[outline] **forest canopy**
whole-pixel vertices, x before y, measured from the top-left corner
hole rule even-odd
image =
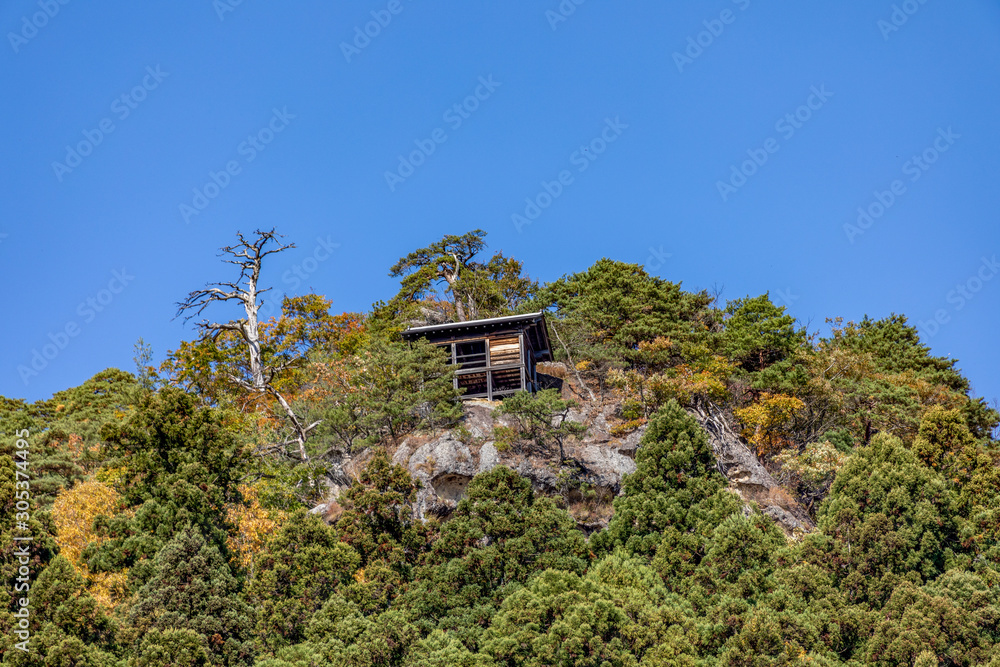
[[[145,343],[137,343],[135,373],[112,368],[38,403],[0,397],[0,568],[7,584],[0,595],[0,649],[3,664],[104,667],[184,666],[311,667],[338,665],[511,667],[518,666],[983,665],[1000,666],[1000,413],[971,391],[955,360],[934,356],[904,315],[830,321],[827,333],[808,330],[766,293],[727,300],[651,274],[643,266],[607,259],[547,283],[531,278],[520,261],[488,248],[485,231],[476,230],[431,241],[385,268],[400,287],[366,312],[339,313],[322,294],[283,296],[273,317],[265,317],[272,255],[295,248],[274,230],[238,235],[213,281],[178,298],[177,315],[196,319],[192,333],[155,366]],[[404,342],[399,333],[410,327],[544,311],[555,359],[541,370],[561,382],[486,406],[496,428],[485,435],[474,429],[448,354],[426,341]],[[416,510],[423,482],[398,454],[406,443],[445,438],[539,462],[559,484],[539,485],[511,466],[498,465],[475,474],[443,515]],[[734,490],[696,413],[707,406],[726,419],[747,451],[809,518],[810,529],[791,533]],[[610,443],[633,439],[634,470],[605,498],[582,482],[587,468],[571,448],[597,427],[598,412]],[[604,520],[595,527],[574,513],[583,503],[602,507]],[[30,606],[14,587],[30,571]],[[241,309],[236,320],[219,319],[224,301]],[[16,445],[30,441],[30,469]],[[31,495],[30,518],[18,505]]]

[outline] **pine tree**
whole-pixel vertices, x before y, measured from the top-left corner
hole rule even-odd
[[[392,464],[384,450],[376,451],[357,479],[339,498],[344,511],[333,527],[340,540],[358,551],[362,567],[344,591],[344,595],[368,614],[387,609],[391,602],[406,589],[413,576],[414,568],[426,552],[435,529],[434,524],[421,522],[413,516],[412,507],[419,485],[402,466]]]
[[[17,432],[27,431],[30,444],[32,473],[32,495],[36,509],[48,509],[59,491],[70,487],[103,463],[100,430],[106,423],[118,421],[124,413],[132,409],[138,384],[131,374],[112,368],[99,373],[79,386],[55,393],[52,398],[32,403],[0,397],[0,455],[13,455]]]
[[[604,258],[585,271],[567,276],[546,285],[540,290],[535,302],[537,308],[555,307],[555,321],[549,325],[558,331],[577,361],[642,363],[645,356],[639,345],[661,337],[671,340],[674,358],[703,354],[709,328],[714,326],[714,316],[706,309],[711,299],[705,292],[689,293],[682,290],[680,285],[650,275],[639,265],[623,263]],[[562,348],[557,341],[552,341],[558,351]]]
[[[912,451],[906,448],[900,440],[887,434],[877,434],[869,446],[856,450],[836,477],[829,496],[818,512],[819,527],[837,540],[836,558],[841,564],[842,587],[854,599],[883,603],[904,580],[918,584],[941,575],[959,547],[956,519],[951,510],[954,494],[941,476],[923,465]]]
[[[715,524],[739,509],[739,501],[724,489],[724,479],[715,469],[715,461],[705,433],[693,418],[674,401],[670,401],[650,421],[636,456],[636,471],[623,480],[621,496],[614,501],[614,514],[606,530],[595,535],[591,541],[595,549],[609,551],[616,546],[623,546],[628,552],[652,556],[665,538],[670,547],[664,547],[661,562],[663,567],[686,569],[696,564],[703,554],[702,547]]]
[[[337,589],[350,581],[359,568],[362,560],[349,545],[337,541],[337,534],[317,516],[301,510],[288,518],[280,530],[270,541],[267,548],[256,558],[254,579],[248,585],[247,596],[257,613],[258,621],[256,627],[258,643],[263,648],[272,651],[304,640],[306,627],[312,616]]]
[[[59,555],[54,558],[32,583],[31,590],[25,593],[30,599],[30,623],[31,637],[26,643],[28,651],[24,652],[9,645],[19,640],[9,636],[0,641],[0,653],[7,653],[3,664],[26,665],[66,665],[70,667],[109,667],[116,662],[113,655],[115,626],[85,589],[83,580],[65,557]]]
[[[559,391],[554,389],[546,389],[536,393],[520,392],[505,398],[499,407],[494,410],[495,415],[512,417],[517,427],[508,435],[509,439],[532,444],[543,453],[552,448],[558,452],[557,462],[560,467],[565,463],[566,457],[564,442],[569,438],[582,435],[587,429],[586,425],[579,422],[568,420],[569,412],[578,403],[561,399]]]
[[[738,299],[727,304],[722,344],[727,356],[740,364],[748,371],[758,371],[789,356],[794,350],[805,342],[805,333],[795,329],[793,318],[785,313],[785,307],[774,306],[767,294],[752,298]]]
[[[200,646],[209,658],[209,664],[230,667],[253,664],[252,609],[240,599],[238,583],[218,548],[204,537],[196,527],[188,527],[177,534],[156,556],[149,581],[138,591],[135,604],[128,610],[121,636],[124,644],[131,647],[139,657],[150,654],[153,645],[170,649],[169,637],[184,636],[189,656],[200,655],[196,647]],[[152,645],[149,637],[155,630],[161,633]]]
[[[225,513],[225,503],[238,499],[238,480],[248,464],[248,458],[236,435],[217,410],[198,407],[194,398],[177,389],[166,388],[142,399],[135,412],[123,422],[106,424],[102,432],[111,466],[121,468],[124,480],[120,491],[124,506],[135,511],[97,519],[96,525],[107,538],[83,550],[91,572],[114,571],[130,568],[133,585],[141,585],[149,574],[150,561],[170,538],[193,524],[224,554],[228,556],[227,535],[229,528]]]
[[[552,568],[578,573],[584,572],[589,556],[583,536],[570,516],[547,498],[536,497],[529,482],[508,468],[498,467],[489,472],[476,475],[467,488],[467,497],[461,500],[451,519],[445,523],[410,588],[399,600],[415,624],[426,632],[439,628],[453,631],[458,639],[471,649],[475,649],[481,632],[509,590],[543,569]]]
[[[454,367],[447,365],[445,351],[425,341],[388,343],[374,338],[355,357],[332,362],[320,378],[316,391],[317,397],[310,406],[301,406],[306,418],[321,421],[310,440],[318,450],[350,452],[382,442],[396,443],[407,434],[419,428],[453,425],[462,415],[457,393],[453,386]]]
[[[975,575],[952,569],[932,583],[919,587],[907,582],[895,590],[882,611],[873,635],[867,644],[865,658],[868,664],[890,667],[909,666],[932,657],[938,662],[951,665],[968,666],[985,664],[998,639],[997,624],[1000,619],[1000,596]]]

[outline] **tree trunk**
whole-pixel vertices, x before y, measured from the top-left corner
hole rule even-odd
[[[267,387],[264,377],[259,337],[259,327],[258,314],[259,306],[257,302],[257,275],[259,271],[259,263],[248,282],[246,291],[242,298],[247,317],[247,321],[243,328],[244,338],[248,346],[248,353],[253,385],[257,391],[265,392]]]
[[[288,402],[279,392],[268,386],[269,391],[277,400],[288,417],[293,426],[295,434],[293,440],[298,446],[300,458],[303,462],[310,460],[304,445],[307,438],[308,432],[315,424],[309,427],[303,427],[300,421]]]
[[[461,295],[457,293],[455,288],[459,275],[459,265],[456,258],[456,268],[453,273],[445,272],[444,277],[449,287],[455,307],[456,315],[457,320],[461,322],[468,321],[469,317],[462,299]]]
[[[585,392],[586,390],[591,402],[594,402],[596,399],[593,393],[590,389],[584,382],[578,370],[573,362],[568,348],[560,336],[553,322],[549,321],[549,326],[555,334],[558,341],[566,354],[569,367],[575,375],[578,383]]]
[[[250,242],[238,231],[239,244],[221,249],[233,258],[224,261],[242,268],[239,278],[232,282],[211,283],[203,289],[190,292],[186,299],[178,303],[178,316],[188,313],[184,321],[202,313],[211,303],[241,301],[246,314],[246,320],[215,323],[205,320],[199,324],[203,337],[215,339],[226,331],[236,332],[247,346],[250,378],[230,375],[233,382],[252,394],[274,396],[291,423],[295,435],[290,441],[297,443],[301,460],[308,460],[305,444],[308,434],[319,422],[304,427],[288,402],[271,384],[277,374],[290,367],[290,363],[274,366],[266,366],[262,357],[260,337],[260,310],[259,295],[269,290],[259,290],[260,275],[263,257],[295,247],[294,244],[283,245],[277,240],[279,236],[273,229],[268,232],[256,231],[257,240]],[[266,247],[273,242],[278,244],[276,248]]]

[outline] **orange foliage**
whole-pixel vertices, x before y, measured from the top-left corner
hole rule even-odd
[[[321,296],[311,294],[298,297],[287,297],[283,300],[281,315],[260,322],[258,331],[261,360],[265,367],[275,366],[283,369],[269,383],[290,402],[305,396],[314,378],[304,362],[308,351],[319,351],[337,356],[353,354],[363,343],[365,332],[362,316],[354,313],[329,314],[330,302]],[[246,378],[249,372],[248,353],[245,342],[236,332],[226,331],[217,336],[184,342],[168,355],[160,370],[168,375],[174,383],[208,397],[221,404],[230,404],[244,414],[267,414],[271,419],[267,425],[272,426],[284,420],[284,414],[269,393],[248,391],[233,378]]]

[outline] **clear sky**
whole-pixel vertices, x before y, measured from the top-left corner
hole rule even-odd
[[[230,278],[215,253],[239,231],[276,227],[299,247],[275,257],[263,278],[279,293],[325,293],[338,311],[364,310],[397,290],[386,270],[401,256],[446,234],[485,228],[491,247],[523,260],[531,276],[545,281],[586,268],[602,256],[646,264],[649,271],[693,289],[720,287],[728,299],[767,292],[812,330],[825,331],[824,318],[906,313],[936,354],[957,357],[979,396],[999,397],[1000,256],[1000,3],[984,0],[847,0],[831,2],[525,0],[435,3],[424,0],[270,3],[257,0],[186,0],[158,3],[8,0],[0,4],[0,166],[0,265],[8,296],[0,336],[0,395],[38,399],[80,383],[109,365],[132,370],[133,343],[142,336],[159,358],[194,332],[174,316],[174,303],[205,282]]]

